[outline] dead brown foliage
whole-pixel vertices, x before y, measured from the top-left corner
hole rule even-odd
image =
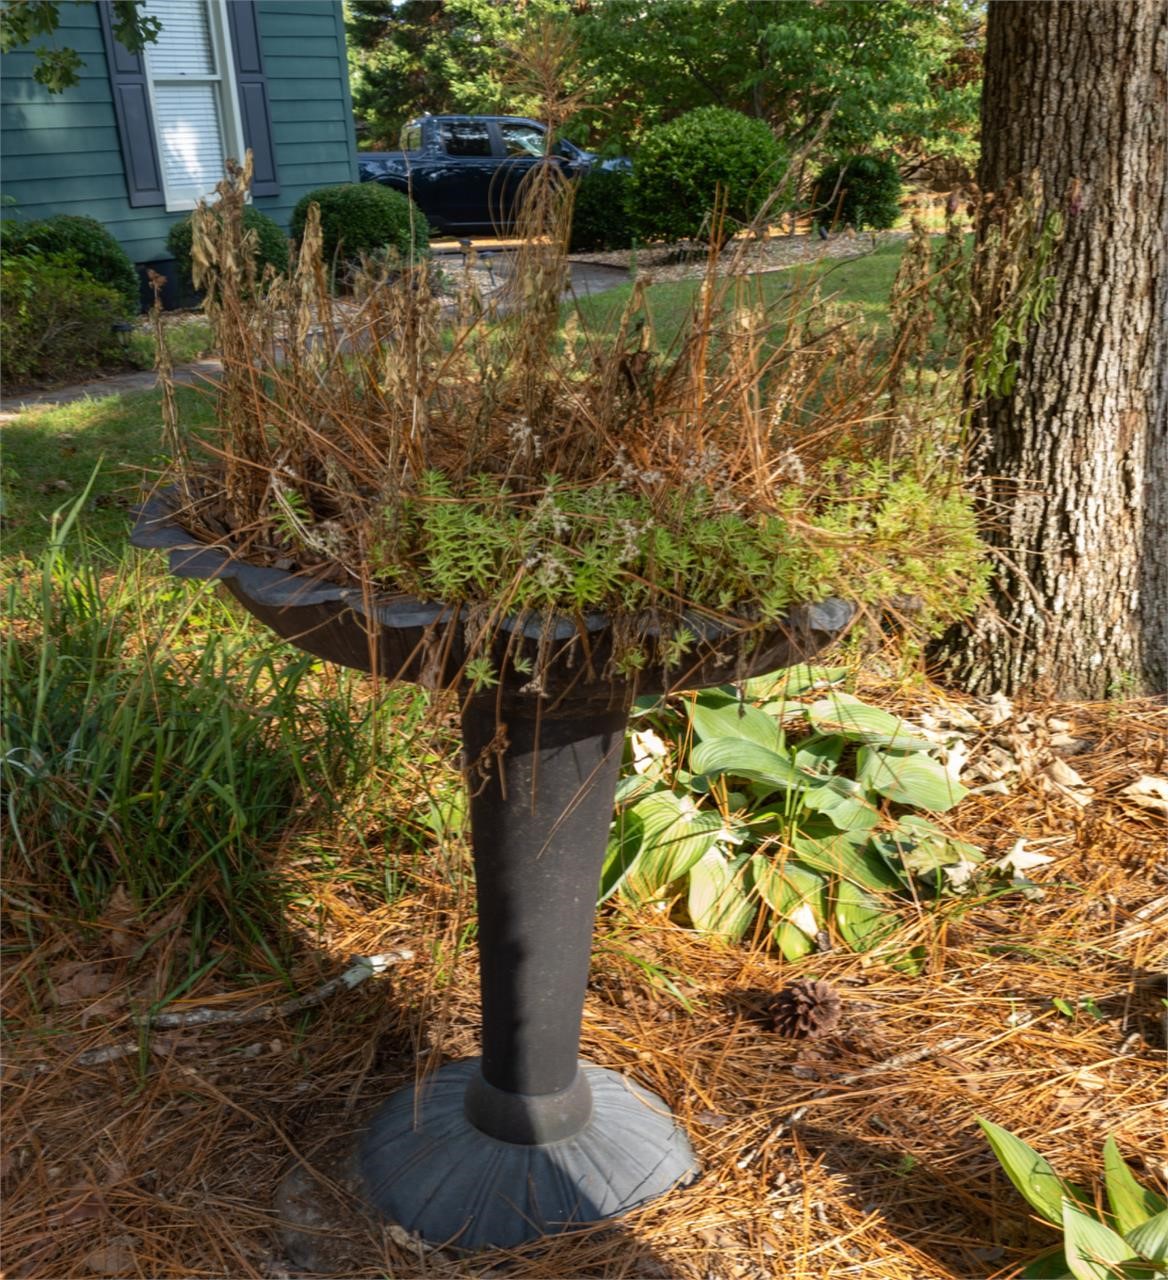
[[[626,1072],[666,1097],[692,1137],[704,1172],[701,1181],[621,1220],[509,1254],[457,1259],[350,1215],[334,1249],[341,1274],[375,1277],[652,1277],[687,1280],[869,1276],[900,1280],[1006,1277],[1055,1236],[1033,1218],[998,1168],[973,1119],[981,1113],[1031,1141],[1065,1175],[1099,1190],[1100,1147],[1109,1132],[1142,1175],[1164,1183],[1164,991],[1168,952],[1168,887],[1163,818],[1122,796],[1136,775],[1164,771],[1168,721],[1162,705],[1134,703],[1039,708],[1070,721],[1083,744],[1073,763],[1094,796],[1085,808],[1032,775],[1006,796],[970,797],[956,813],[958,834],[999,853],[1023,836],[1057,857],[1038,873],[1045,897],[952,904],[909,923],[905,938],[926,948],[925,973],[910,976],[839,948],[792,966],[763,950],[724,946],[681,929],[656,913],[605,915],[598,932],[582,1047],[591,1060]],[[286,1274],[272,1201],[279,1179],[296,1161],[327,1167],[381,1097],[447,1059],[475,1053],[478,1007],[474,948],[462,940],[474,912],[467,882],[423,862],[409,897],[373,911],[347,888],[343,864],[332,881],[304,882],[313,892],[294,986],[305,991],[342,970],[349,955],[410,945],[416,958],[285,1023],[180,1029],[141,1037],[141,1054],[86,1068],[77,1064],[83,1051],[134,1039],[129,1020],[141,969],[116,903],[96,935],[63,921],[30,920],[10,898],[6,926],[5,1270],[12,1277],[272,1277]],[[838,1031],[802,1045],[775,1037],[763,1012],[782,984],[804,975],[830,980],[844,1003]],[[280,1003],[288,989],[260,975],[245,987],[200,980],[169,1009]],[[910,712],[933,692],[882,690],[883,704]],[[1057,997],[1079,1011],[1069,1018],[1051,1003]]]

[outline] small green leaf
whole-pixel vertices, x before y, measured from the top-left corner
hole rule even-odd
[[[1021,1274],[1021,1280],[1074,1280],[1067,1263],[1065,1251],[1060,1245],[1027,1264]]]
[[[1074,1018],[1075,1014],[1075,1009],[1066,1000],[1059,997],[1052,998],[1052,1003],[1056,1010],[1068,1018]]]
[[[808,717],[819,732],[832,734],[839,733],[851,740],[871,744],[891,746],[900,751],[928,751],[934,745],[926,739],[917,735],[905,721],[882,710],[863,703],[849,694],[837,692],[812,704],[807,710]]]
[[[967,789],[951,777],[939,762],[924,754],[898,755],[863,746],[858,753],[857,782],[897,803],[942,813],[952,808],[968,794]]]
[[[797,788],[807,785],[808,776],[795,768],[788,759],[765,747],[746,740],[722,738],[699,743],[692,752],[691,763],[693,771],[713,776],[726,774],[783,788]]]
[[[751,856],[749,864],[752,883],[759,896],[769,909],[779,916],[787,916],[803,907],[809,907],[815,918],[816,928],[822,927],[825,915],[825,900],[826,882],[822,876],[791,861],[776,866],[766,854],[757,853]]]
[[[796,926],[781,920],[772,931],[772,938],[783,956],[790,963],[804,958],[815,950],[815,944],[805,933]]]
[[[1163,1210],[1134,1228],[1123,1233],[1127,1242],[1143,1259],[1158,1264],[1168,1263],[1168,1210]]]
[[[661,781],[641,774],[633,773],[622,778],[618,784],[615,799],[615,805],[619,807],[627,804],[661,787]]]
[[[755,913],[755,906],[742,887],[741,880],[723,854],[711,847],[689,871],[688,907],[691,920],[700,932],[716,934],[731,940],[739,939],[750,925]]]
[[[1036,1211],[1049,1222],[1057,1226],[1063,1222],[1063,1204],[1066,1194],[1066,1188],[1050,1164],[1025,1142],[1005,1129],[978,1116],[978,1121],[1003,1169],[1016,1188]]]
[[[1137,1255],[1124,1239],[1101,1222],[1076,1208],[1069,1200],[1062,1200],[1062,1221],[1067,1262],[1073,1276],[1078,1280],[1114,1280],[1114,1265],[1135,1259]]]
[[[1105,1182],[1109,1205],[1121,1234],[1130,1238],[1130,1233],[1151,1218],[1163,1213],[1168,1207],[1162,1197],[1139,1183],[1122,1157],[1113,1136],[1109,1136],[1103,1148]]]

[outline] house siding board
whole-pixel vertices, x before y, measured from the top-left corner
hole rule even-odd
[[[58,41],[77,49],[85,61],[79,86],[53,96],[32,80],[33,52],[17,51],[4,55],[0,99],[0,147],[5,158],[4,190],[16,200],[15,216],[29,220],[59,213],[88,214],[102,222],[138,264],[168,258],[165,242],[169,227],[184,215],[156,207],[132,208],[129,203],[104,47],[95,4],[62,6]],[[256,0],[256,11],[269,95],[272,140],[276,155],[279,195],[255,198],[255,206],[286,228],[298,199],[314,188],[358,180],[341,3],[335,0]]]

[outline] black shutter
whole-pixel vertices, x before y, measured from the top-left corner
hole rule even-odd
[[[253,153],[253,168],[252,194],[258,197],[276,195],[280,191],[271,128],[268,94],[254,0],[229,0],[227,7],[245,144]]]
[[[144,62],[141,56],[130,53],[114,36],[110,0],[100,0],[98,10],[106,51],[110,83],[130,206],[137,207],[163,205],[165,200],[156,148]]]

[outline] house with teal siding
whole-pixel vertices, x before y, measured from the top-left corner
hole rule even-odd
[[[75,49],[84,61],[78,85],[53,95],[35,81],[33,46],[7,53],[0,60],[0,155],[6,218],[35,220],[59,213],[84,214],[100,220],[143,271],[149,265],[165,275],[170,258],[165,242],[170,226],[213,190],[228,157],[241,158],[248,147],[254,154],[253,202],[287,230],[290,213],[301,196],[315,187],[358,181],[341,0],[143,0],[143,8],[162,23],[158,39],[136,56],[115,40],[108,0],[86,3],[62,3],[54,43]]]

